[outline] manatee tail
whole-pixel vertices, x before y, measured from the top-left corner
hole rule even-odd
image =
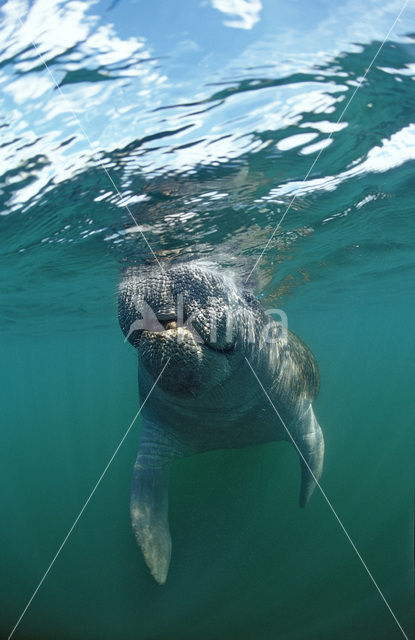
[[[164,584],[167,578],[171,554],[171,542],[168,519],[168,488],[170,468],[175,457],[181,453],[167,434],[150,423],[144,422],[140,439],[138,455],[134,466],[131,487],[130,511],[133,530],[146,562],[155,580],[160,584]]]
[[[309,500],[322,473],[324,457],[324,440],[322,431],[317,421],[311,406],[305,413],[300,421],[295,439],[297,445],[300,453],[301,473],[300,506],[305,507]]]

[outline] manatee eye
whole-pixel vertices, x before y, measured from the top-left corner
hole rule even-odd
[[[133,331],[127,339],[133,347],[138,348],[139,346],[142,333],[142,329],[138,331]]]

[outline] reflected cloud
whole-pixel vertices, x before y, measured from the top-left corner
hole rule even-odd
[[[10,94],[17,106],[25,103],[29,100],[35,100],[41,96],[47,91],[54,88],[54,84],[49,76],[39,77],[34,76],[22,76],[4,86],[3,91]]]
[[[17,55],[21,56],[19,69],[26,71],[39,67],[39,57],[34,52],[32,42],[35,41],[39,52],[47,62],[70,49],[85,40],[97,21],[97,17],[92,17],[87,14],[90,3],[74,1],[63,3],[59,0],[38,0],[33,3],[20,0],[9,0],[1,7],[2,19],[2,25],[0,31],[0,46],[2,53],[0,60],[12,58]]]
[[[371,172],[384,172],[399,166],[407,162],[415,159],[415,124],[411,124],[394,134],[388,139],[383,139],[381,145],[373,147],[369,152],[366,160],[347,171],[339,175],[340,179],[348,178],[359,174]]]
[[[121,38],[112,23],[100,24],[101,17],[91,11],[98,2],[94,0],[86,1],[38,0],[30,3],[20,0],[9,0],[0,9],[0,83],[3,89],[0,102],[7,129],[7,142],[3,146],[2,163],[5,171],[31,164],[31,158],[41,155],[47,158],[49,169],[35,167],[29,170],[30,184],[12,194],[8,201],[9,212],[32,205],[38,195],[55,184],[76,174],[90,160],[92,152],[72,112],[77,114],[95,149],[110,148],[128,140],[142,129],[145,119],[141,114],[153,108],[155,94],[168,80],[160,71],[155,60],[151,57],[144,38],[137,37]],[[127,80],[132,86],[134,102],[123,87]],[[62,86],[62,93],[58,91],[43,62],[47,64],[57,84]],[[134,117],[128,111],[134,107]],[[72,144],[62,144],[70,138]],[[131,134],[126,138],[127,129]]]
[[[365,160],[357,162],[353,167],[334,176],[328,176],[321,178],[302,181],[292,181],[273,189],[265,196],[255,202],[280,202],[282,197],[302,196],[320,191],[333,191],[344,181],[351,178],[369,173],[382,173],[402,165],[407,162],[415,159],[415,124],[411,124],[394,134],[388,139],[384,139],[380,145],[374,147],[369,151]],[[316,142],[314,151],[320,148]],[[308,148],[306,146],[302,153]]]
[[[305,144],[316,138],[319,135],[316,133],[306,133],[302,134],[297,134],[284,138],[277,142],[277,148],[283,151],[290,150],[297,147]]]
[[[300,128],[312,128],[316,129],[322,133],[328,134],[340,131],[348,126],[348,122],[341,122],[335,123],[327,120],[316,122],[304,122],[300,124]]]
[[[383,72],[391,74],[395,76],[400,76],[400,75],[404,76],[415,77],[415,63],[409,63],[403,68],[398,69],[386,67],[379,67]]]
[[[300,152],[302,155],[306,155],[314,153],[319,151],[331,145],[333,141],[332,137],[331,139],[327,138],[314,143],[316,144],[309,145],[301,149]]]
[[[212,6],[221,12],[235,17],[237,19],[225,20],[224,22],[225,26],[242,29],[250,30],[260,19],[259,15],[262,9],[262,4],[260,0],[212,0]]]

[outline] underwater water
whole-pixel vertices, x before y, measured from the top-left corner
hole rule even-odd
[[[0,262],[1,266],[0,317],[1,495],[0,636],[26,639],[126,639],[384,640],[414,637],[413,569],[415,378],[414,304],[415,248],[414,202],[415,192],[415,9],[409,4],[394,24],[404,2],[229,0],[135,2],[10,0],[0,6]],[[319,364],[322,385],[314,408],[327,442],[321,485],[339,519],[317,489],[306,509],[298,508],[299,466],[295,450],[285,443],[209,453],[180,460],[172,471],[169,508],[173,550],[168,582],[159,587],[148,572],[131,530],[129,512],[130,477],[137,450],[139,419],[130,431],[20,621],[20,617],[138,410],[136,353],[125,341],[117,322],[117,285],[124,266],[154,261],[150,247],[162,261],[205,257],[242,273],[255,267],[250,283],[266,308],[279,307],[287,314],[289,327],[309,345]]]

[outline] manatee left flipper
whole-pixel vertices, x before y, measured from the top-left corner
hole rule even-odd
[[[301,474],[300,506],[305,507],[311,496],[322,473],[324,458],[324,440],[322,431],[310,404],[308,408],[297,423],[293,437],[300,452]]]
[[[168,488],[170,468],[175,458],[183,453],[175,441],[163,430],[148,421],[144,421],[139,444],[139,449],[132,476],[130,510],[133,530],[147,565],[156,581],[160,584],[164,584],[166,580],[171,556],[171,542],[168,519]]]

